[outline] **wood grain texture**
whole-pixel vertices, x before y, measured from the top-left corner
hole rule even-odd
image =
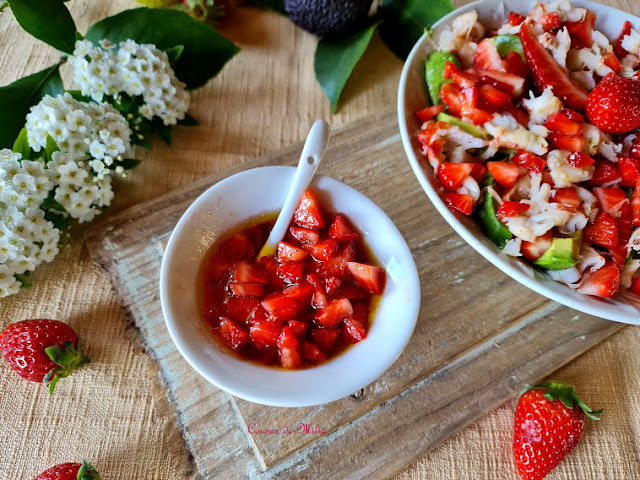
[[[405,352],[382,377],[354,396],[317,407],[291,409],[267,407],[230,397],[203,382],[179,357],[164,328],[157,292],[161,245],[185,209],[206,188],[238,169],[211,176],[185,189],[136,206],[87,231],[86,242],[95,260],[106,268],[140,331],[151,355],[158,360],[180,418],[187,443],[204,478],[227,472],[257,478],[386,478],[515,393],[526,383],[545,376],[615,331],[622,325],[583,315],[549,301],[506,277],[465,244],[427,202],[403,155],[394,112],[389,110],[336,131],[321,167],[322,173],[336,177],[373,198],[397,225],[412,250],[422,282],[422,308],[414,334]],[[262,430],[300,424],[320,425],[328,435],[247,435],[246,425],[253,422]],[[280,164],[294,165],[300,145],[244,164],[244,168]]]

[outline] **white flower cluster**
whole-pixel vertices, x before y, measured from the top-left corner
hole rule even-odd
[[[89,40],[76,41],[74,55],[68,59],[73,68],[75,81],[80,87],[83,95],[89,96],[100,103],[105,95],[115,97],[122,92],[132,97],[142,95],[144,102],[139,109],[139,114],[148,120],[159,117],[165,125],[175,125],[177,121],[183,119],[190,103],[190,97],[183,83],[178,80],[170,65],[168,56],[153,45],[147,44],[138,44],[132,40],[121,42],[118,46],[106,40],[100,41],[100,46],[96,47]]]
[[[15,276],[33,270],[43,262],[50,262],[57,255],[60,233],[53,224],[44,218],[45,212],[38,207],[54,187],[51,177],[51,170],[45,169],[43,162],[35,161],[21,160],[21,154],[3,148],[0,152],[0,298],[17,293],[20,289],[21,283]]]

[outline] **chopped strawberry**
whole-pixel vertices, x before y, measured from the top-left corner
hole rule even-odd
[[[614,262],[609,259],[604,266],[594,272],[588,272],[583,278],[581,286],[576,290],[581,293],[595,296],[608,298],[616,296],[620,287],[620,271]]]
[[[570,166],[574,167],[579,168],[595,164],[595,160],[589,156],[581,152],[573,152],[567,157],[567,161]]]
[[[297,262],[287,262],[282,264],[277,267],[277,274],[279,278],[283,281],[288,284],[297,284],[301,283],[304,277],[304,267],[305,265],[303,261]]]
[[[355,260],[355,249],[352,242],[343,243],[344,246],[337,253],[334,257],[327,261],[323,262],[318,262],[315,266],[317,272],[326,277],[333,276],[343,279],[347,277],[347,267],[346,262]]]
[[[296,304],[300,307],[307,307],[310,303],[314,292],[314,288],[311,284],[307,283],[303,283],[298,285],[292,285],[284,289],[282,293],[288,297],[294,300]]]
[[[256,283],[229,283],[229,291],[231,295],[238,297],[264,297],[265,292],[264,285]]]
[[[634,277],[632,280],[630,287],[628,287],[628,291],[629,291],[636,295],[640,296],[640,277]]]
[[[269,274],[264,265],[247,261],[241,261],[235,267],[233,275],[233,282],[238,283],[246,283],[250,284],[252,283],[269,284],[270,280]]]
[[[476,86],[478,82],[471,72],[471,74],[467,72],[462,72],[456,65],[451,62],[447,61],[444,68],[443,73],[443,78],[450,79],[459,86],[463,89],[471,88]]]
[[[336,277],[332,276],[326,279],[326,291],[327,295],[334,295],[342,286],[343,282],[344,281]],[[347,266],[349,263],[348,261]]]
[[[329,228],[328,232],[330,237],[334,238],[339,241],[351,241],[359,239],[359,234],[356,233],[345,216],[341,214],[337,214]]]
[[[277,346],[278,339],[281,333],[281,327],[271,322],[262,322],[252,326],[249,331],[252,343],[257,349],[264,349],[273,348]]]
[[[513,26],[517,26],[523,23],[526,19],[526,17],[520,14],[514,12],[510,12],[509,15],[509,23]]]
[[[302,355],[300,342],[290,327],[286,326],[283,328],[277,343],[278,345],[281,365],[285,368],[292,369],[300,368],[304,365],[304,361]]]
[[[324,261],[328,260],[333,257],[336,253],[338,248],[338,241],[334,238],[330,238],[314,245],[304,245],[304,247],[313,257],[315,259],[319,261]]]
[[[333,348],[337,340],[343,331],[339,328],[327,328],[316,325],[312,325],[310,332],[310,338],[322,349],[325,354],[329,354]]]
[[[528,129],[529,117],[530,119],[529,113],[522,108],[514,106],[511,102],[501,109],[500,112],[505,112],[511,114],[516,120],[519,124]]]
[[[529,204],[522,203],[518,202],[508,201],[504,200],[501,204],[496,213],[497,218],[501,220],[508,217],[516,216],[529,210],[530,206]]]
[[[552,86],[554,95],[561,99],[566,106],[579,111],[584,111],[587,103],[587,93],[569,78],[568,71],[557,63],[549,51],[541,45],[537,39],[531,32],[529,23],[525,22],[521,27],[520,36],[526,60],[538,89],[541,93],[546,87]]]
[[[586,110],[588,121],[607,133],[623,133],[632,131],[640,127],[640,109],[636,107],[640,104],[640,82],[633,78],[616,77],[613,73],[611,78],[605,77],[589,94],[586,106]]]
[[[330,297],[330,301],[336,298],[344,298],[355,301],[364,299],[369,298],[371,294],[368,289],[365,288],[350,282],[345,284],[336,292]]]
[[[632,157],[620,157],[618,164],[622,179],[620,185],[630,187],[635,187],[638,176],[640,172],[640,160]]]
[[[630,150],[630,155],[635,158],[640,159],[640,130],[636,132],[636,136],[632,143]]]
[[[279,310],[290,309],[297,309],[296,303],[294,299],[280,292],[276,292],[269,295],[262,300],[261,304],[263,308],[267,311],[267,313],[271,314]]]
[[[315,319],[319,324],[325,327],[334,327],[342,320],[353,313],[353,309],[349,300],[345,298],[342,298],[331,301],[327,307],[319,310],[316,312]]]
[[[300,242],[304,244],[314,244],[318,243],[319,239],[319,233],[313,230],[294,226],[290,226],[290,232],[291,236]]]
[[[246,297],[229,297],[223,302],[228,316],[233,320],[239,323],[245,323],[249,318],[255,309],[260,304],[260,300],[256,298]]]
[[[621,174],[618,165],[598,157],[595,161],[595,166],[593,175],[591,179],[586,182],[591,186],[600,186],[606,184],[610,184],[621,180]]]
[[[315,193],[312,189],[307,189],[304,193],[294,213],[293,220],[300,227],[312,229],[319,229],[324,228],[325,224],[323,213],[318,199]]]
[[[552,202],[561,204],[575,212],[577,211],[581,203],[581,200],[575,188],[573,187],[565,187],[563,188],[556,188],[554,192],[555,192],[551,198]]]
[[[225,258],[232,262],[240,261],[244,259],[254,257],[256,253],[256,248],[245,233],[241,233],[235,235],[223,243],[220,247],[220,251]]]
[[[552,12],[548,14],[543,16],[539,20],[540,23],[545,32],[555,33],[559,30],[561,21],[557,12]]]
[[[540,173],[543,171],[546,165],[546,161],[543,159],[525,151],[520,151],[510,159],[511,162],[533,172]]]
[[[478,88],[472,87],[470,88],[463,88],[461,92],[462,92],[461,102],[462,102],[461,116],[466,117],[471,117],[478,104],[479,98],[479,93]]]
[[[624,39],[624,37],[630,35],[632,29],[632,25],[629,21],[625,21],[621,32],[614,46],[614,52],[618,58],[624,58],[629,53],[622,47],[622,43]]]
[[[448,191],[456,191],[462,184],[472,171],[474,164],[468,163],[440,163],[437,168],[437,173],[440,184]]]
[[[581,136],[572,136],[566,135],[559,133],[551,132],[547,137],[547,139],[553,148],[558,149],[565,150],[571,152],[581,152],[584,146],[584,138]]]
[[[443,196],[444,201],[448,207],[461,213],[465,215],[471,215],[473,210],[474,202],[473,196],[466,194],[462,194],[450,192],[445,192]]]
[[[304,340],[302,344],[302,355],[305,361],[311,364],[317,364],[322,362],[326,360],[326,356],[317,344],[313,342],[308,340]]]
[[[616,216],[622,205],[628,203],[628,200],[625,193],[622,189],[615,187],[613,188],[593,187],[593,193],[597,199],[602,211]]]
[[[278,267],[277,261],[271,257],[261,257],[259,261],[266,269],[269,275],[270,281],[271,286],[276,289],[281,288],[284,284],[281,278],[277,273]]]
[[[525,78],[529,76],[529,70],[521,55],[516,52],[511,52],[503,59],[506,69],[507,73],[515,75],[519,77]]]
[[[364,339],[367,335],[366,322],[367,321],[363,322],[353,317],[349,317],[344,320],[344,334],[346,339],[352,344],[357,343]]]
[[[417,119],[420,124],[424,123],[430,120],[439,114],[443,112],[444,108],[442,105],[437,105],[428,107],[419,111],[415,114]]]
[[[508,73],[499,72],[491,70],[476,69],[473,73],[479,77],[481,84],[490,84],[510,94],[513,98],[517,98],[523,95],[525,79],[519,76]]]
[[[506,72],[506,69],[496,47],[496,43],[495,39],[490,38],[486,38],[478,44],[474,57],[473,64],[475,69],[492,70],[502,72]]]
[[[610,68],[615,72],[618,73],[622,70],[622,65],[620,61],[614,52],[609,52],[604,56],[603,63]]]
[[[585,119],[583,115],[570,108],[563,108],[560,112],[572,121],[579,123],[584,123]]]
[[[286,323],[288,327],[299,339],[303,339],[306,335],[309,329],[309,323],[297,320],[291,320]]]
[[[313,307],[317,309],[321,308],[325,308],[328,304],[328,302],[325,293],[321,290],[315,290],[313,294],[312,300],[311,302]]]
[[[261,305],[258,305],[253,311],[250,316],[246,323],[250,326],[254,326],[258,324],[266,322],[269,318],[269,314],[264,309]]]
[[[242,327],[226,317],[222,317],[220,320],[219,329],[219,333],[224,342],[230,347],[235,350],[238,351],[249,345],[250,341],[250,337],[245,328]]]
[[[486,165],[489,171],[497,183],[507,188],[513,186],[521,172],[520,166],[511,163],[495,161],[486,163]]]
[[[293,262],[302,261],[309,253],[302,248],[299,248],[287,242],[282,241],[278,244],[277,253],[277,259],[279,263],[289,262]]]
[[[552,131],[571,136],[582,135],[582,130],[581,125],[569,119],[567,116],[560,112],[551,114],[543,126]]]
[[[481,183],[484,179],[487,173],[487,168],[482,164],[478,163],[474,163],[473,165],[472,163],[472,169],[470,174],[473,179],[477,181],[475,182]]]
[[[314,289],[319,290],[324,290],[324,279],[319,274],[315,272],[312,272],[307,274],[305,279],[307,283],[308,283],[314,287]]]
[[[524,241],[521,242],[521,252],[524,258],[531,261],[535,261],[539,258],[551,247],[553,239],[551,230],[543,235],[536,238],[534,242],[530,242]]]
[[[461,96],[461,90],[459,86],[454,83],[445,83],[442,87],[440,93],[441,99],[444,104],[449,112],[453,115],[459,117],[461,114],[462,107]]]
[[[478,108],[474,108],[471,113],[471,120],[474,125],[482,125],[492,120],[493,116],[491,113],[484,110]]]
[[[632,224],[635,226],[640,226],[640,177],[637,181],[631,200],[632,220]]]
[[[587,48],[591,48],[593,44],[593,31],[596,18],[596,14],[588,9],[582,20],[574,22],[566,22],[566,27],[572,40],[572,44],[571,47],[576,49]]]
[[[584,229],[584,239],[589,243],[607,248],[614,248],[618,242],[618,227],[616,221],[609,213],[601,212],[598,215],[594,223],[587,225]]]
[[[354,262],[347,262],[347,266],[350,272],[357,284],[365,288],[371,292],[380,295],[384,289],[386,274],[384,269],[380,267]]]

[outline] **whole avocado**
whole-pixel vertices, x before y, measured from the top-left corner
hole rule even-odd
[[[320,37],[337,37],[354,31],[366,18],[373,0],[284,0],[285,9],[290,19],[297,25],[303,29]]]

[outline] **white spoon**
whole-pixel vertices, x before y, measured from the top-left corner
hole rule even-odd
[[[301,156],[291,185],[282,208],[266,242],[257,257],[257,261],[262,257],[275,255],[278,244],[284,237],[300,199],[314,175],[328,144],[330,133],[330,126],[324,120],[317,120],[311,128],[303,148]]]

